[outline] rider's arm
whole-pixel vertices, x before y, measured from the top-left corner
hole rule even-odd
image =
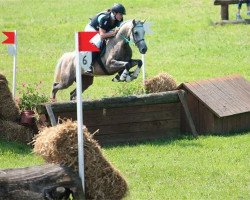
[[[109,38],[115,36],[118,30],[118,29],[113,30],[115,31],[106,32],[104,29],[100,28],[99,29],[99,33],[102,39],[104,39]]]

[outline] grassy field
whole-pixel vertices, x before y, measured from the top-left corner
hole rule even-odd
[[[105,148],[104,153],[126,177],[129,183],[130,193],[127,199],[132,200],[143,199],[241,199],[250,199],[250,193],[249,148],[250,138],[249,133],[239,135],[234,135],[226,137],[212,136],[201,137],[196,140],[188,138],[166,141],[161,141],[133,146],[125,146]],[[124,19],[146,19],[154,24],[152,28],[155,34],[146,36],[148,51],[146,56],[147,68],[147,77],[152,77],[161,72],[166,72],[172,75],[178,83],[189,81],[238,73],[250,81],[250,57],[249,53],[250,25],[238,25],[214,26],[213,22],[220,20],[220,7],[213,5],[213,1],[202,0],[198,1],[192,0],[187,1],[181,0],[172,1],[168,0],[132,0],[119,1],[127,7],[127,14]],[[89,18],[96,13],[109,7],[114,3],[110,0],[103,1],[93,0],[87,1],[73,0],[69,1],[63,0],[0,0],[0,31],[18,30],[18,61],[17,84],[43,82],[42,92],[49,96],[53,79],[54,67],[59,57],[65,52],[74,50],[74,32],[82,30]],[[0,168],[19,167],[40,164],[42,160],[32,154],[30,148],[19,144],[0,141]],[[92,99],[125,94],[120,91],[124,86],[130,94],[141,82],[141,77],[133,83],[111,83],[112,76],[96,78],[93,86],[86,91],[82,98]],[[7,54],[6,45],[0,45],[0,72],[7,76],[12,88],[12,58]],[[68,100],[70,89],[58,93],[58,101]],[[230,10],[230,18],[234,18],[237,9],[236,5],[231,5]],[[139,54],[135,48],[134,58],[140,58]],[[244,5],[241,14],[246,17]],[[6,37],[0,33],[0,42]]]
[[[228,199],[250,199],[249,188],[250,172],[249,165],[250,159],[249,155],[250,149],[249,143],[250,139],[250,134],[241,134],[243,135],[219,136],[202,136],[197,139],[188,138],[184,138],[176,140],[158,141],[129,146],[107,147],[103,149],[105,156],[118,168],[128,181],[129,185],[129,193],[125,200],[148,200],[153,199],[157,200],[174,199],[222,199],[220,200]],[[43,163],[42,159],[32,154],[30,149],[23,145],[0,141],[0,167],[4,168],[30,166]]]
[[[176,79],[178,83],[212,77],[222,76],[235,73],[240,73],[250,81],[249,34],[250,26],[246,25],[212,26],[212,23],[220,19],[220,7],[214,6],[212,1],[202,0],[198,1],[192,0],[188,1],[180,0],[175,1],[165,0],[154,1],[150,0],[138,0],[130,1],[121,1],[127,7],[127,14],[124,19],[146,19],[154,24],[152,28],[155,34],[146,36],[148,51],[146,56],[147,66],[147,77],[151,77],[156,75],[161,72],[166,72],[172,75]],[[76,0],[67,1],[51,0],[42,1],[36,0],[0,0],[0,30],[17,30],[19,47],[18,52],[18,65],[17,82],[19,85],[23,82],[36,82],[43,81],[44,85],[41,91],[46,93],[49,97],[54,74],[54,66],[61,55],[65,52],[74,50],[74,32],[82,30],[89,18],[96,13],[109,7],[114,3],[109,0],[101,3],[97,0],[84,1]],[[141,83],[140,79],[133,84],[119,83],[111,83],[112,76],[96,78],[92,87],[85,93],[84,98],[92,99],[106,96],[119,95],[117,88]],[[5,45],[0,45],[0,72],[6,74],[11,83],[12,77],[12,58],[7,53]],[[58,93],[58,100],[68,100],[70,89]],[[231,19],[233,18],[237,9],[233,4],[230,8]],[[141,58],[136,49],[134,57]],[[0,40],[4,40],[4,35],[0,34]],[[245,12],[241,12],[245,18]]]

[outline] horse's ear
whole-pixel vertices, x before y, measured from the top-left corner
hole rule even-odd
[[[143,25],[146,21],[146,20],[145,18],[142,22]]]
[[[136,24],[135,19],[133,19],[132,22],[133,22],[133,26],[137,25]]]

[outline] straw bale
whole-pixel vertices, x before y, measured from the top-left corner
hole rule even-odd
[[[9,141],[14,141],[24,143],[26,144],[32,141],[32,140],[34,133],[33,129],[20,125],[14,122],[0,119],[0,138]]]
[[[17,121],[20,115],[20,111],[18,106],[14,100],[13,99],[12,93],[10,91],[8,86],[8,82],[6,78],[3,74],[0,73],[0,118],[3,119],[11,121]]]
[[[152,78],[145,81],[144,86],[147,93],[155,93],[169,91],[175,90],[177,88],[177,84],[175,80],[172,77],[172,76],[166,73],[160,73],[160,74]]]
[[[125,180],[117,169],[115,169],[112,165],[103,155],[100,147],[96,141],[92,137],[86,128],[84,130],[84,135],[85,139],[84,144],[84,152],[85,174],[86,199],[111,200],[117,200],[121,199],[125,196],[128,189],[127,184]],[[78,153],[77,130],[77,123],[69,120],[63,122],[63,123],[53,127],[43,129],[34,139],[34,152],[41,155],[44,159],[48,162],[66,165],[72,168],[73,170],[78,171]]]

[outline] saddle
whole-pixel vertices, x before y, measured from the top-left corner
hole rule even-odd
[[[97,61],[105,54],[106,50],[106,41],[104,40],[101,45],[100,50],[99,52],[92,52],[92,66],[97,59]]]
[[[105,54],[106,50],[106,41],[102,42],[100,49],[100,51],[98,52],[92,52],[92,67],[95,61],[97,61],[103,71],[106,75],[110,75],[110,74],[105,67],[101,59],[101,57]]]

